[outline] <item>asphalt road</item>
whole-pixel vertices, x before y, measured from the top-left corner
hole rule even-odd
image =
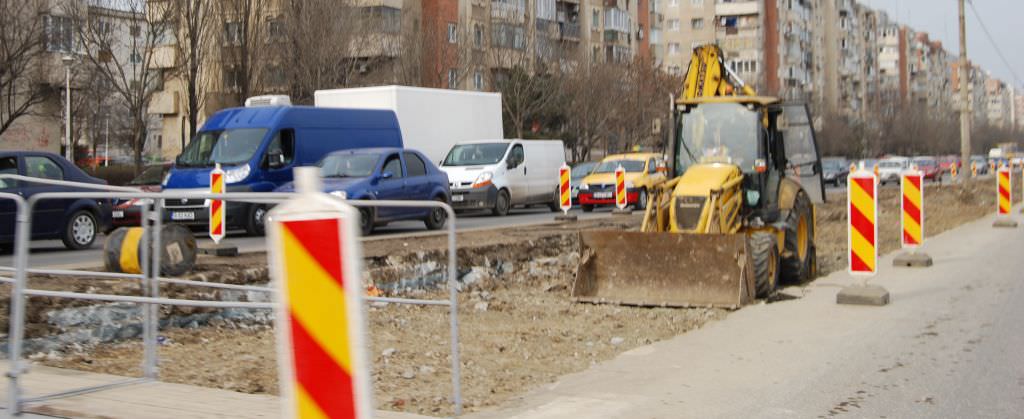
[[[732,418],[736,417],[779,418],[1000,418],[1021,417],[1024,407],[1024,286],[1020,272],[1024,272],[1024,237],[1019,229],[993,229],[991,216],[930,239],[923,250],[934,258],[935,266],[923,269],[893,268],[889,258],[883,258],[879,275],[870,282],[889,289],[893,301],[885,307],[841,306],[834,302],[841,287],[859,283],[842,271],[803,287],[784,290],[798,299],[749,306],[703,328],[660,343],[638,347],[586,371],[564,377],[495,412],[484,412],[467,417],[533,419],[574,417],[605,418]],[[1015,209],[1014,219],[1024,222]]]
[[[90,249],[75,251],[67,250],[59,240],[37,241],[32,242],[29,266],[33,268],[67,268],[77,266],[97,266],[102,264],[104,236],[100,236]],[[490,228],[496,228],[552,222],[556,213],[551,212],[546,206],[542,208],[514,209],[505,217],[495,217],[486,212],[468,212],[457,215],[456,227],[457,231]],[[443,234],[444,230],[437,232],[429,232],[421,221],[404,221],[391,223],[386,226],[377,228],[373,235],[362,240],[370,240],[391,237],[426,234]],[[238,247],[241,252],[265,251],[265,237],[248,237],[240,232],[233,232],[224,241]],[[581,219],[610,216],[610,208],[600,208],[591,213],[584,213],[577,209],[570,211]],[[13,266],[12,255],[5,254],[0,257],[0,266]],[[197,230],[196,235],[200,245],[212,242],[207,238],[200,238],[204,234]]]

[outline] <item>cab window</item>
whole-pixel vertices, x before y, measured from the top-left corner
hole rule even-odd
[[[18,160],[16,156],[6,157],[0,158],[0,174],[11,175],[18,175]],[[5,179],[0,179],[0,189],[12,188],[16,186],[16,181]]]
[[[288,166],[294,161],[295,149],[295,139],[294,130],[290,129],[285,129],[278,132],[273,138],[268,146],[264,159],[266,165],[271,168]],[[275,158],[277,161],[270,161]]]
[[[25,156],[26,170],[26,176],[44,179],[59,180],[63,180],[63,171],[60,166],[48,157],[36,156]]]
[[[508,160],[508,168],[516,168],[524,162],[525,158],[523,147],[524,146],[516,144],[511,150],[509,154]]]
[[[649,169],[646,171],[650,174],[655,174],[657,171],[657,164],[654,158],[650,159],[649,159],[647,164]]]
[[[382,169],[382,173],[391,173],[392,175],[391,179],[395,179],[402,178],[403,174],[401,162],[400,158],[398,154],[393,154],[387,158]]]

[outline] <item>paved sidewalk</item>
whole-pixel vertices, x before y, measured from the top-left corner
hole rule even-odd
[[[139,418],[196,419],[216,418],[221,419],[280,418],[280,404],[277,396],[241,393],[195,386],[158,382],[146,382],[70,397],[30,404],[26,410],[32,414],[21,416],[27,418],[54,417],[105,419],[135,419]],[[23,388],[29,397],[71,390],[81,387],[121,382],[129,379],[123,377],[39,366],[32,366],[29,373],[25,375]],[[418,415],[392,412],[378,411],[374,418],[385,419],[423,419],[428,417]],[[7,380],[0,381],[0,405],[7,406]],[[8,370],[8,362],[2,361],[0,366],[4,371]]]
[[[927,269],[892,268],[891,257],[882,258],[880,275],[871,282],[888,288],[893,300],[887,307],[839,306],[834,302],[839,288],[853,282],[845,272],[835,273],[802,289],[792,287],[785,292],[803,296],[794,300],[747,307],[703,328],[653,345],[636,348],[586,371],[562,377],[558,382],[535,391],[497,410],[469,415],[473,419],[624,418],[814,418],[848,414],[852,417],[997,417],[1019,417],[1024,410],[1024,325],[1024,229],[992,229],[993,217],[987,217],[931,239],[924,248],[935,260],[935,266]]]

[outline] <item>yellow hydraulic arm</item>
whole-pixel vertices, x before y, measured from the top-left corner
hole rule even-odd
[[[755,91],[741,80],[724,62],[721,49],[716,44],[700,45],[694,49],[685,79],[682,94],[682,99],[692,99],[704,97],[727,96],[733,95],[756,96]]]

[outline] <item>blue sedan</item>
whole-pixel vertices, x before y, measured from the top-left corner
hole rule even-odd
[[[395,148],[349,149],[330,153],[319,162],[325,192],[349,200],[431,200],[450,203],[450,193],[447,174],[437,168],[431,161],[418,151]],[[422,220],[429,230],[443,229],[447,220],[447,213],[439,208],[411,208],[377,207],[373,208],[361,208],[361,231],[364,236],[371,234],[374,228],[394,221],[413,220]],[[277,188],[278,192],[292,192],[294,185],[290,183]]]
[[[32,216],[32,240],[61,239],[66,247],[73,250],[87,248],[91,246],[100,232],[107,230],[111,223],[111,203],[109,199],[48,199],[39,201],[35,204]],[[97,184],[106,184],[106,181],[92,177],[62,157],[52,153],[25,151],[0,152],[0,174],[10,174],[45,179]],[[47,192],[97,192],[80,188],[0,179],[0,192],[17,194],[27,199],[36,194]],[[0,199],[0,245],[6,246],[13,243],[14,237],[16,205],[9,200]]]

